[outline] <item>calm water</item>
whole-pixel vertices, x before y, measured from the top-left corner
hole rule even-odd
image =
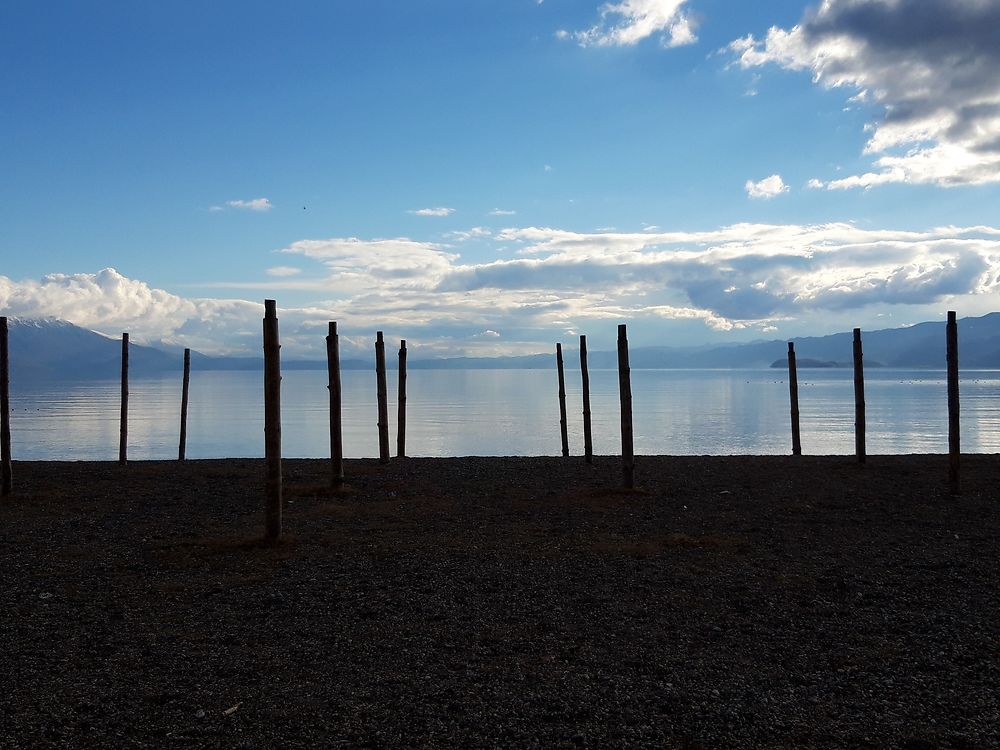
[[[782,454],[790,452],[788,390],[785,372],[774,370],[632,370],[636,454]],[[556,372],[540,370],[414,370],[408,376],[407,448],[410,456],[495,455],[559,455],[560,446]],[[119,390],[117,381],[12,387],[13,452],[15,459],[117,459]],[[947,412],[945,371],[872,370],[866,374],[868,453],[947,452]],[[263,456],[262,374],[250,372],[192,372],[187,455],[192,458]],[[805,370],[799,376],[803,452],[815,454],[853,453],[853,383],[851,370]],[[130,389],[129,457],[136,459],[176,459],[180,393],[180,376],[132,381]],[[283,377],[282,406],[283,454],[289,457],[329,456],[326,372],[287,372]],[[967,371],[961,382],[963,452],[1000,453],[1000,371]],[[344,371],[344,452],[349,458],[378,455],[374,372]],[[617,371],[597,370],[591,372],[594,449],[600,455],[620,451]],[[583,453],[580,372],[567,371],[567,396],[571,454]],[[390,371],[390,436],[395,453],[395,372]]]

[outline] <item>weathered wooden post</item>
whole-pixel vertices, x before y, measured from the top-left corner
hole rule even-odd
[[[12,469],[11,446],[9,390],[9,353],[8,320],[7,316],[1,316],[0,321],[0,413],[0,458],[0,495],[6,496],[12,493]]]
[[[618,328],[618,361],[621,413],[622,459],[623,485],[627,489],[634,489],[634,464],[632,410],[632,401],[627,333],[625,324],[620,324]]]
[[[387,398],[386,362],[385,355],[385,346],[382,332],[378,330],[375,347],[376,355],[377,397],[379,449],[379,462],[385,464],[390,460]]]
[[[854,385],[855,405],[855,439],[856,455],[858,462],[864,464],[866,460],[866,425],[865,402],[862,341],[860,328],[853,329],[853,344]]]
[[[789,381],[791,428],[792,438],[792,449],[793,455],[801,455],[800,426],[796,360],[793,342],[788,342],[788,365]]]
[[[190,361],[190,349],[185,347],[183,361],[182,394],[180,418],[180,428],[178,460],[184,462],[186,451],[187,415],[189,399]]]
[[[949,449],[949,480],[952,493],[958,493],[960,488],[959,475],[960,453],[959,385],[958,338],[957,320],[955,311],[947,312],[946,339],[949,435],[948,443]]]
[[[264,379],[265,483],[265,539],[273,544],[280,538],[282,524],[282,489],[280,391],[281,378],[280,369],[280,350],[278,320],[276,314],[276,301],[265,299],[265,315],[263,319]]]
[[[407,374],[406,370],[407,352],[405,340],[401,340],[400,345],[398,364],[398,401],[397,424],[397,457],[405,457],[406,400],[406,380]]]
[[[121,351],[121,383],[120,418],[119,464],[125,465],[127,461],[128,407],[129,336],[127,332],[122,334]]]
[[[556,348],[559,392],[558,390],[560,417],[560,428],[562,456],[569,457],[568,430],[567,420],[566,401],[564,367],[563,356],[561,343],[557,343]]]
[[[593,458],[592,432],[590,402],[590,390],[586,336],[580,335],[580,351],[583,407],[584,448],[586,464],[592,464]]]
[[[329,411],[331,454],[331,487],[337,487],[343,484],[344,480],[343,446],[342,435],[342,397],[340,372],[339,339],[336,322],[329,322],[326,340],[328,368]]]

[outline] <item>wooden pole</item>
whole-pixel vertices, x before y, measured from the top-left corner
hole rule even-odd
[[[568,433],[564,367],[563,356],[561,343],[557,343],[556,347],[559,393],[560,426],[562,457],[569,457]]]
[[[407,374],[406,370],[407,352],[405,340],[401,340],[400,345],[398,365],[398,403],[397,426],[397,457],[405,457],[406,400],[406,380]]]
[[[331,486],[337,487],[343,484],[344,480],[343,446],[342,435],[342,398],[339,349],[339,338],[336,322],[329,322],[326,340],[328,365],[329,414],[330,428],[331,460]]]
[[[855,409],[855,440],[856,456],[859,463],[864,464],[866,460],[866,422],[862,341],[860,328],[854,328],[853,333],[853,354]]]
[[[955,311],[948,311],[947,316],[946,334],[949,436],[948,442],[949,450],[949,480],[952,493],[959,493],[960,435],[959,400],[958,330]]]
[[[592,464],[593,458],[592,432],[590,402],[590,389],[586,335],[580,335],[580,351],[582,386],[584,443],[585,460],[587,464]]]
[[[0,320],[0,495],[6,496],[12,493],[12,471],[9,392],[9,357],[8,318],[4,315]]]
[[[265,484],[265,539],[273,544],[280,538],[282,527],[282,484],[280,396],[280,348],[278,322],[275,300],[265,300],[265,315],[263,321],[264,379]]]
[[[792,443],[792,449],[793,455],[801,455],[800,426],[796,359],[793,342],[788,342],[788,361],[790,404]]]
[[[379,458],[380,463],[386,464],[390,460],[388,416],[385,347],[382,331],[378,331],[375,347],[376,353],[377,399],[378,416]]]
[[[186,347],[184,351],[183,364],[182,393],[180,420],[180,430],[178,460],[184,462],[186,451],[187,418],[189,398],[190,364],[190,349]]]
[[[628,345],[626,325],[622,324],[618,326],[618,361],[621,413],[622,459],[623,484],[626,489],[634,489],[634,463],[631,389]]]
[[[121,384],[120,419],[119,464],[125,465],[127,461],[128,408],[129,337],[129,333],[123,333],[121,345]]]

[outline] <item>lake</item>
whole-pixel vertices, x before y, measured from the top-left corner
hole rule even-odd
[[[790,454],[790,439],[787,373],[782,370],[635,370],[631,371],[636,454]],[[411,456],[510,455],[559,455],[560,445],[557,375],[554,370],[412,370],[408,373],[407,448]],[[73,383],[11,384],[13,458],[17,460],[117,460],[119,387],[116,380]],[[944,371],[873,369],[866,372],[868,453],[947,453],[946,375]],[[262,373],[194,371],[191,376],[187,454],[189,458],[256,457],[263,456]],[[851,454],[854,450],[853,378],[850,369],[799,371],[799,386],[803,453],[811,454]],[[180,375],[130,382],[129,459],[176,459],[180,401]],[[328,402],[325,371],[292,371],[282,375],[282,453],[287,457],[329,457]],[[965,371],[961,381],[963,453],[1000,453],[1000,371]],[[344,371],[342,377],[345,456],[370,457],[379,455],[374,371]],[[592,370],[591,378],[594,448],[596,454],[617,454],[620,450],[617,371]],[[571,454],[583,453],[580,372],[566,372],[568,422]],[[390,371],[390,441],[395,454],[396,371]]]

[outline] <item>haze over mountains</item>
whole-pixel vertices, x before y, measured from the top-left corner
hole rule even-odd
[[[121,342],[62,320],[31,320],[10,318],[10,354],[12,377],[15,383],[57,379],[84,380],[119,377]],[[643,347],[630,350],[630,361],[632,368],[746,368],[767,367],[786,356],[787,343],[784,339],[739,344],[701,347]],[[892,367],[907,368],[943,368],[945,364],[944,322],[927,322],[908,327],[862,332],[866,362]],[[966,318],[959,320],[959,348],[962,369],[1000,368],[1000,311],[976,318]],[[420,359],[419,350],[411,347],[408,366],[413,369],[534,369],[555,367],[554,354],[490,358]],[[852,332],[793,339],[799,360],[851,362]],[[132,343],[130,347],[130,375],[138,377],[153,376],[181,370],[182,353]],[[192,368],[203,370],[261,370],[261,358],[212,357],[192,351]],[[592,369],[617,367],[616,352],[591,351],[588,358]],[[282,363],[284,369],[325,369],[325,361],[287,360]],[[574,338],[564,340],[566,367],[579,368]],[[366,369],[373,366],[373,360],[343,359],[342,369]],[[388,356],[390,368],[396,357]]]

